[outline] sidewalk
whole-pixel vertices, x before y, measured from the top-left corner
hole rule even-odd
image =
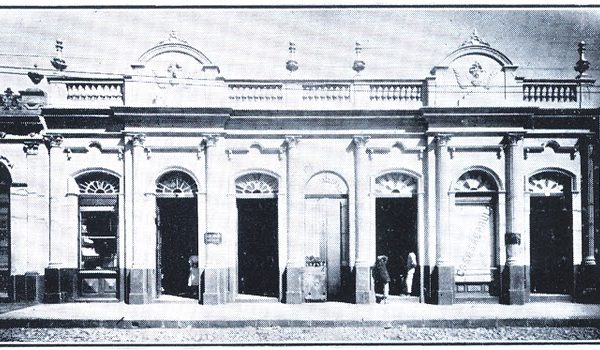
[[[108,328],[199,327],[269,327],[273,326],[312,327],[397,326],[420,327],[543,327],[547,326],[600,327],[600,305],[589,305],[557,302],[551,303],[531,303],[520,306],[489,304],[462,304],[446,306],[412,303],[361,305],[333,302],[292,305],[277,303],[238,303],[220,305],[200,305],[193,303],[159,303],[143,305],[130,305],[122,303],[86,303],[40,304],[0,314],[0,328],[31,327],[104,327]]]

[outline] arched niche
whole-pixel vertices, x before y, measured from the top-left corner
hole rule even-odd
[[[324,195],[347,196],[349,191],[346,181],[336,173],[328,171],[323,171],[312,176],[306,184],[305,189],[305,195]]]

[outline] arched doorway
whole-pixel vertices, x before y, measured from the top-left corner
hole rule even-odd
[[[349,255],[348,185],[340,176],[331,172],[322,172],[313,176],[306,185],[305,190],[305,255],[307,263],[304,279],[304,289],[305,299],[309,301],[324,300],[342,300],[351,293],[348,282],[350,274]]]
[[[119,235],[119,209],[118,211],[120,189],[118,177],[108,173],[95,171],[82,174],[75,178],[79,191],[79,254],[78,295],[82,298],[102,298],[117,299],[119,294],[119,251],[118,247]]]
[[[461,175],[452,188],[454,202],[451,218],[451,260],[455,270],[456,298],[459,302],[462,297],[468,300],[486,299],[491,296],[495,297],[499,296],[500,277],[497,260],[498,214],[498,183],[488,172],[481,170],[472,170]]]
[[[156,182],[156,192],[157,256],[157,296],[166,295],[197,298],[199,290],[198,259],[198,228],[197,185],[193,178],[185,172],[179,171],[171,171],[160,176]]]
[[[530,293],[549,294],[570,294],[573,286],[573,225],[571,177],[558,172],[547,171],[530,176],[528,183],[528,190],[530,197],[530,211],[529,215],[530,233]]]
[[[417,264],[420,259],[418,255],[418,202],[417,198],[418,188],[417,178],[400,172],[391,172],[376,177],[374,187],[376,209],[375,210],[376,234],[376,256],[384,255],[388,257],[388,271],[390,275],[390,295],[400,295],[405,294],[418,296],[420,291],[419,284],[419,268],[409,266],[415,269],[409,272],[408,257],[411,252],[415,255]]]
[[[8,287],[10,284],[10,267],[11,261],[10,257],[11,253],[10,249],[11,243],[10,216],[10,188],[12,181],[11,176],[5,165],[0,163],[0,299],[8,297]]]
[[[279,274],[278,237],[278,205],[277,201],[278,187],[278,182],[276,178],[270,175],[262,173],[251,173],[237,178],[235,182],[236,188],[236,201],[238,213],[238,262],[237,266],[238,284],[238,293],[242,294],[275,297],[279,296],[279,284],[280,278]]]

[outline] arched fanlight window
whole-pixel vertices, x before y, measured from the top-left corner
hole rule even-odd
[[[402,173],[394,172],[392,173],[388,173],[380,176],[375,179],[375,188],[374,192],[379,195],[388,195],[411,196],[417,193],[417,178]]]
[[[555,195],[563,195],[570,185],[570,178],[562,173],[546,171],[529,177],[528,190],[531,194],[548,196]]]
[[[461,176],[455,184],[454,189],[457,192],[494,192],[498,190],[496,183],[492,177],[487,173],[483,171],[477,170],[473,170],[465,173]]]
[[[161,194],[171,194],[176,196],[181,195],[194,195],[197,191],[197,187],[196,183],[193,178],[189,175],[183,172],[179,171],[173,171],[162,175],[158,180],[156,184],[156,193]]]
[[[276,178],[272,176],[266,174],[258,173],[253,173],[251,174],[243,175],[236,180],[236,194],[278,194],[278,182]]]
[[[76,180],[77,184],[78,184],[80,193],[85,194],[119,194],[119,179],[112,175],[104,173],[94,172],[96,173],[90,173],[79,176]]]

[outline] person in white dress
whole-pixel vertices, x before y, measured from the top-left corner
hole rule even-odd
[[[407,261],[407,272],[405,281],[406,287],[406,293],[411,296],[412,291],[413,279],[416,268],[418,264],[417,260],[416,255],[413,251],[408,254]]]

